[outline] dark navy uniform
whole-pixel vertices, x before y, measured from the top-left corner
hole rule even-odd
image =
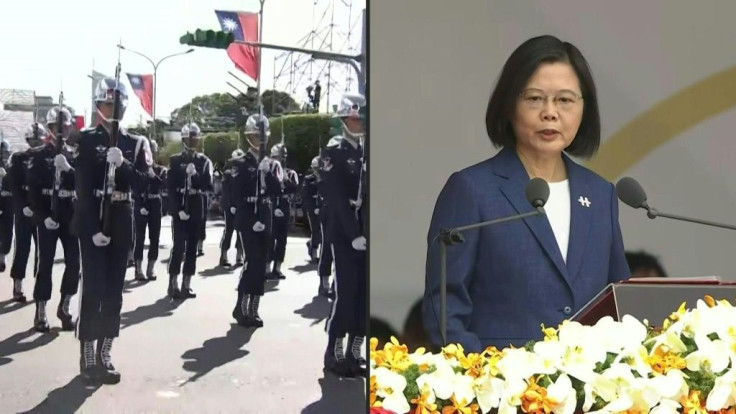
[[[336,295],[330,317],[327,322],[327,328],[331,341],[349,334],[351,338],[358,337],[362,340],[366,332],[366,251],[353,248],[353,242],[364,235],[364,212],[363,203],[365,187],[365,177],[363,159],[363,148],[358,144],[355,148],[345,137],[337,146],[325,148],[323,155],[323,184],[321,189],[328,204],[330,217],[328,227],[330,241],[334,252]],[[348,367],[339,367],[337,371],[348,372],[359,369],[349,367],[358,363],[354,352],[349,352],[346,363]],[[330,366],[329,355],[326,355],[326,365]]]
[[[168,269],[170,280],[168,294],[176,299],[180,294],[186,297],[196,297],[189,287],[189,282],[196,270],[197,247],[201,236],[201,227],[206,208],[204,193],[212,190],[212,163],[204,154],[185,151],[171,157],[167,180],[169,212],[172,217],[172,222],[174,241]],[[185,192],[187,180],[186,168],[189,163],[195,164],[196,174],[191,177],[191,184]],[[184,274],[182,288],[180,292],[176,280],[180,272]],[[183,211],[189,216],[187,220],[182,220],[179,213]],[[181,264],[184,257],[183,270]]]
[[[147,176],[141,187],[134,190],[134,200],[135,237],[134,258],[136,270],[136,278],[140,280],[145,279],[142,269],[143,252],[147,228],[149,233],[148,267],[145,275],[150,280],[156,279],[153,269],[158,256],[162,214],[162,198],[161,191],[165,184],[166,167],[158,165],[152,165],[154,177]]]
[[[78,238],[72,234],[72,220],[76,200],[74,167],[74,155],[71,148],[63,147],[61,153],[72,168],[64,173],[60,171],[58,187],[56,189],[56,168],[53,161],[57,153],[56,145],[49,143],[31,152],[31,165],[27,176],[29,203],[34,213],[38,243],[38,267],[33,297],[36,302],[42,302],[44,307],[46,301],[50,300],[52,291],[52,271],[57,245],[60,240],[64,253],[65,268],[60,289],[62,297],[57,314],[62,321],[62,329],[71,331],[74,327],[70,314],[62,309],[62,304],[77,293],[80,274],[80,254]],[[52,219],[59,228],[49,229],[45,223],[45,219]],[[57,200],[56,210],[52,211],[52,201],[55,189]]]
[[[31,164],[32,148],[22,152],[16,152],[10,157],[8,174],[5,180],[13,196],[14,211],[15,249],[12,266],[10,272],[11,278],[18,280],[24,279],[31,247],[31,240],[33,240],[36,250],[38,245],[33,218],[33,214],[27,216],[24,211],[33,213],[28,200],[28,187],[26,181],[26,176]],[[34,275],[37,268],[37,257],[34,257]]]
[[[13,238],[14,207],[13,200],[13,194],[10,190],[9,179],[6,175],[0,179],[0,272],[4,272],[6,268],[6,263],[5,258],[10,251]],[[2,141],[2,160],[0,160],[2,168],[6,169],[6,174],[9,167],[9,159],[11,155],[7,141]]]
[[[310,230],[310,239],[308,243],[308,249],[310,257],[315,257],[314,252],[319,250],[322,240],[319,222],[319,216],[321,205],[321,199],[318,187],[320,179],[317,173],[313,173],[305,176],[302,183],[302,189],[301,193],[302,199],[302,207],[308,219]]]
[[[236,208],[235,215],[235,227],[243,244],[245,252],[245,262],[242,270],[238,287],[238,302],[233,314],[238,323],[244,326],[263,326],[257,311],[260,298],[264,293],[267,262],[270,247],[269,242],[272,229],[272,209],[270,196],[279,195],[281,191],[281,185],[278,176],[270,165],[267,173],[259,171],[259,162],[257,158],[251,151],[232,163],[232,206]],[[255,231],[254,227],[258,222],[264,226],[261,231]],[[246,311],[242,305],[244,297],[248,303]],[[270,160],[271,166],[276,161]]]
[[[232,203],[232,183],[239,172],[235,171],[235,178],[233,175],[233,164],[242,157],[234,157],[227,161],[222,172],[222,182],[221,205],[224,214],[225,222],[225,226],[220,243],[221,256],[220,263],[221,266],[229,266],[227,259],[227,253],[231,246],[232,237],[235,229],[235,215],[231,212],[230,208],[235,206]],[[236,246],[237,252],[236,261],[236,265],[242,264],[242,255],[243,247],[240,239],[236,232]]]
[[[104,247],[93,244],[92,236],[101,231],[100,222],[100,210],[106,173],[106,156],[110,142],[110,135],[101,124],[93,129],[88,129],[81,132],[75,166],[76,191],[78,199],[75,209],[73,228],[79,239],[82,258],[82,278],[81,307],[77,332],[80,341],[87,342],[98,340],[98,348],[103,343],[102,338],[111,339],[119,335],[123,288],[129,249],[133,242],[133,214],[131,200],[131,189],[144,185],[151,162],[145,137],[129,134],[121,128],[117,145],[124,157],[123,164],[115,170],[114,192],[108,195],[110,202],[110,243]]]
[[[280,188],[280,194],[272,196],[272,204],[274,213],[273,220],[273,247],[269,261],[274,261],[274,267],[271,274],[273,278],[284,279],[285,277],[280,270],[280,265],[284,262],[288,235],[288,231],[291,215],[291,196],[298,191],[298,179],[295,171],[282,166],[283,174],[283,178]]]

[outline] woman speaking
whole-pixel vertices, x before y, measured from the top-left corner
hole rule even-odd
[[[488,346],[519,346],[542,337],[541,325],[556,327],[563,320],[570,317],[606,285],[629,277],[618,219],[617,197],[614,186],[591,171],[575,163],[568,155],[585,158],[593,156],[600,145],[600,119],[594,82],[586,60],[575,46],[551,36],[540,36],[526,41],[511,54],[490,97],[486,113],[486,129],[492,143],[501,149],[496,156],[451,175],[438,197],[428,234],[427,283],[423,307],[424,325],[434,345],[442,344],[439,322],[440,308],[440,248],[436,235],[443,230],[533,211],[524,193],[530,178],[541,178],[549,183],[550,195],[544,208],[547,214],[464,232],[465,243],[447,246],[447,343],[460,343],[468,352],[480,352]]]

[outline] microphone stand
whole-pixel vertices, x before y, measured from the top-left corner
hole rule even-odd
[[[536,210],[526,213],[492,220],[460,227],[447,229],[441,229],[438,237],[441,243],[440,246],[440,329],[443,343],[443,347],[447,345],[446,329],[447,287],[446,250],[448,245],[463,243],[465,240],[461,233],[465,231],[506,222],[545,214],[543,206],[537,206]]]
[[[654,219],[657,217],[663,217],[682,221],[689,222],[722,228],[736,230],[736,226],[703,220],[691,218],[670,214],[659,212],[657,209],[646,206],[647,211],[647,215],[650,219]]]

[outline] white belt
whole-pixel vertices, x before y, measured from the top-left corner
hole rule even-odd
[[[149,199],[160,199],[161,197],[161,195],[159,194],[148,194],[147,197]]]
[[[191,189],[186,193],[189,195],[193,195],[202,194],[204,193],[200,190]],[[177,192],[181,194],[185,194],[185,190],[183,189],[177,189]]]
[[[76,192],[72,190],[59,190],[58,193],[58,197],[63,198],[67,198],[76,197]],[[49,195],[49,196],[53,195],[53,189],[42,189],[42,194],[45,195]]]
[[[130,199],[131,198],[130,193],[118,191],[112,191],[110,195],[111,201],[126,201]],[[95,190],[94,193],[96,197],[102,197],[104,191],[100,190]]]
[[[9,191],[4,190],[0,191],[0,196],[5,197],[10,197],[12,196],[12,192],[10,191]]]

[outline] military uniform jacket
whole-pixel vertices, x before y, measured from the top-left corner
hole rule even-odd
[[[110,136],[108,132],[101,124],[96,127],[83,130],[80,135],[75,164],[76,191],[78,199],[75,211],[73,228],[77,236],[90,236],[100,231],[99,219],[100,215],[101,200],[105,178],[107,174],[107,152],[110,142]],[[119,194],[130,194],[133,188],[139,188],[146,183],[148,170],[153,161],[145,137],[129,134],[121,127],[118,138],[118,148],[122,151],[124,159],[122,164],[115,172],[114,190]],[[125,220],[131,224],[116,223],[116,228],[130,227],[130,232],[119,236],[132,239],[132,210],[130,199],[110,203],[117,206],[126,204],[127,208],[114,208],[121,216],[114,216],[114,221]],[[117,235],[111,235],[114,239]]]
[[[355,149],[346,139],[342,139],[338,145],[325,148],[322,157],[323,161],[322,184],[321,191],[329,207],[330,220],[334,221],[335,225],[330,226],[333,237],[339,237],[351,241],[364,235],[363,222],[363,212],[356,208],[356,203],[359,199],[364,204],[364,195],[365,185],[361,183],[365,178],[363,159],[363,150],[359,144]]]
[[[206,208],[205,203],[206,192],[212,191],[213,187],[212,174],[212,165],[210,159],[203,154],[195,152],[191,153],[185,151],[170,158],[170,167],[168,171],[167,183],[168,195],[168,208],[172,217],[178,217],[178,212],[184,210],[184,197],[187,197],[187,213],[192,217],[203,217]],[[187,179],[186,168],[189,163],[194,163],[196,170],[196,174],[191,177],[191,185],[188,190],[188,194],[184,194]]]
[[[305,209],[312,213],[313,213],[315,209],[320,209],[322,204],[321,197],[319,191],[320,180],[315,173],[305,176],[302,185],[302,203]]]
[[[54,164],[54,160],[57,154],[56,145],[48,143],[29,152],[30,162],[26,177],[26,181],[28,188],[28,199],[30,207],[34,213],[33,217],[36,224],[41,224],[45,218],[52,216],[52,204],[53,192],[55,184],[56,168]],[[58,207],[69,214],[76,196],[75,192],[74,153],[70,147],[64,146],[61,152],[72,167],[70,171],[60,173],[60,185],[58,193]],[[55,220],[59,220],[59,217],[51,217]]]
[[[6,169],[6,176],[0,179],[0,211],[5,212],[3,211],[13,212],[13,199],[12,194],[13,194],[10,190],[10,178],[11,178],[9,173],[10,165],[9,161],[12,154],[4,151],[3,156],[2,162],[2,166]]]
[[[296,171],[283,167],[283,180],[281,183],[281,190],[280,195],[276,196],[273,201],[274,205],[274,209],[281,209],[286,215],[290,208],[290,196],[298,191],[299,188],[298,183],[298,179]]]
[[[258,221],[265,225],[270,227],[272,210],[269,197],[281,195],[281,183],[273,172],[273,168],[264,176],[262,182],[259,183],[258,159],[249,151],[243,157],[233,160],[231,175],[232,179],[231,188],[231,205],[236,207],[235,224],[236,228],[241,231],[251,230],[253,225]],[[272,164],[277,162],[271,159]]]
[[[146,176],[140,187],[136,187],[133,191],[135,208],[139,210],[143,208],[150,210],[149,206],[151,206],[153,202],[162,202],[162,188],[165,187],[166,172],[166,168],[160,165],[153,165],[152,168],[155,175],[154,177],[150,177]]]
[[[242,158],[230,158],[225,164],[222,170],[222,182],[221,203],[223,210],[226,210],[233,206],[232,202],[233,180],[233,165],[238,162]]]
[[[5,190],[9,190],[12,194],[15,207],[18,212],[25,207],[29,207],[28,196],[28,188],[26,182],[26,177],[31,161],[31,153],[32,149],[27,149],[26,151],[12,153],[8,163],[7,175],[3,183]]]

